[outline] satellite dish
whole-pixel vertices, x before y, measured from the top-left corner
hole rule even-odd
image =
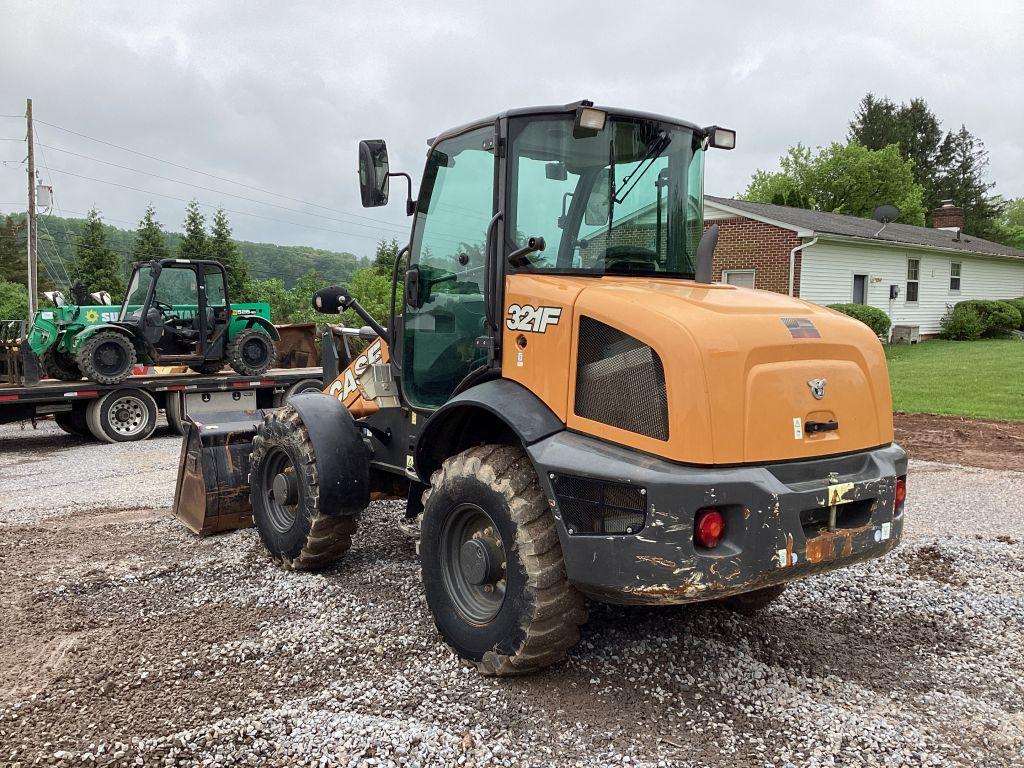
[[[897,221],[900,215],[899,209],[893,205],[882,205],[875,208],[872,214],[872,219],[884,225],[890,223]]]

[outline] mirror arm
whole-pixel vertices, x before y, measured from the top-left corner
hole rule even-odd
[[[346,289],[342,289],[340,293],[342,309],[347,309],[351,308],[373,331],[386,342],[390,348],[391,340],[389,331],[381,326],[359,303]]]
[[[408,173],[402,172],[395,173],[389,172],[386,177],[404,177],[407,182],[407,189],[406,214],[408,216],[415,214],[416,204],[412,196],[412,182],[411,177]]]
[[[491,219],[486,229],[485,248],[485,262],[487,266],[484,283],[484,293],[485,312],[488,325],[492,333],[498,334],[498,327],[495,309],[492,305],[492,298],[496,291],[497,257],[497,249],[494,243],[494,232],[499,221],[503,219],[503,214],[499,210]],[[492,244],[494,248],[494,253],[492,258]]]

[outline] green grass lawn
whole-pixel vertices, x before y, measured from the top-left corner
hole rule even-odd
[[[935,340],[913,345],[888,346],[886,350],[891,382],[894,409],[898,411],[1024,421],[1024,339],[1012,338],[963,342]]]

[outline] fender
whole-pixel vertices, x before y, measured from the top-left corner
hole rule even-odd
[[[262,317],[255,315],[233,315],[229,327],[229,337],[232,337],[243,330],[256,327],[263,331],[275,341],[279,341],[281,337],[277,328],[268,320]]]
[[[453,397],[430,416],[416,442],[415,465],[417,474],[425,483],[447,457],[464,448],[460,439],[468,427],[486,423],[503,425],[517,437],[524,447],[528,446],[565,429],[565,424],[530,390],[508,379],[494,379],[469,388]]]
[[[288,404],[298,412],[309,434],[313,446],[320,485],[321,512],[328,515],[353,515],[365,509],[370,499],[369,476],[369,451],[353,418],[342,402],[318,392],[308,392],[291,397]],[[326,478],[334,478],[333,484],[325,482]]]
[[[38,313],[27,335],[29,347],[37,355],[41,355],[58,341],[62,331],[54,321],[42,317]]]
[[[88,326],[72,336],[71,343],[62,344],[62,348],[66,348],[71,354],[76,353],[87,340],[100,331],[113,331],[123,334],[138,350],[140,347],[137,338],[130,332],[123,327],[116,324],[108,323],[97,324],[99,325]]]

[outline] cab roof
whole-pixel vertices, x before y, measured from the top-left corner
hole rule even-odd
[[[579,107],[583,106],[606,112],[613,117],[622,117],[660,122],[691,129],[695,134],[703,136],[707,133],[706,129],[688,121],[673,117],[635,110],[595,105],[587,99],[567,104],[513,108],[448,129],[437,135],[427,139],[427,146],[431,147],[441,140],[464,133],[470,130],[492,124],[498,119],[527,116],[574,114]]]

